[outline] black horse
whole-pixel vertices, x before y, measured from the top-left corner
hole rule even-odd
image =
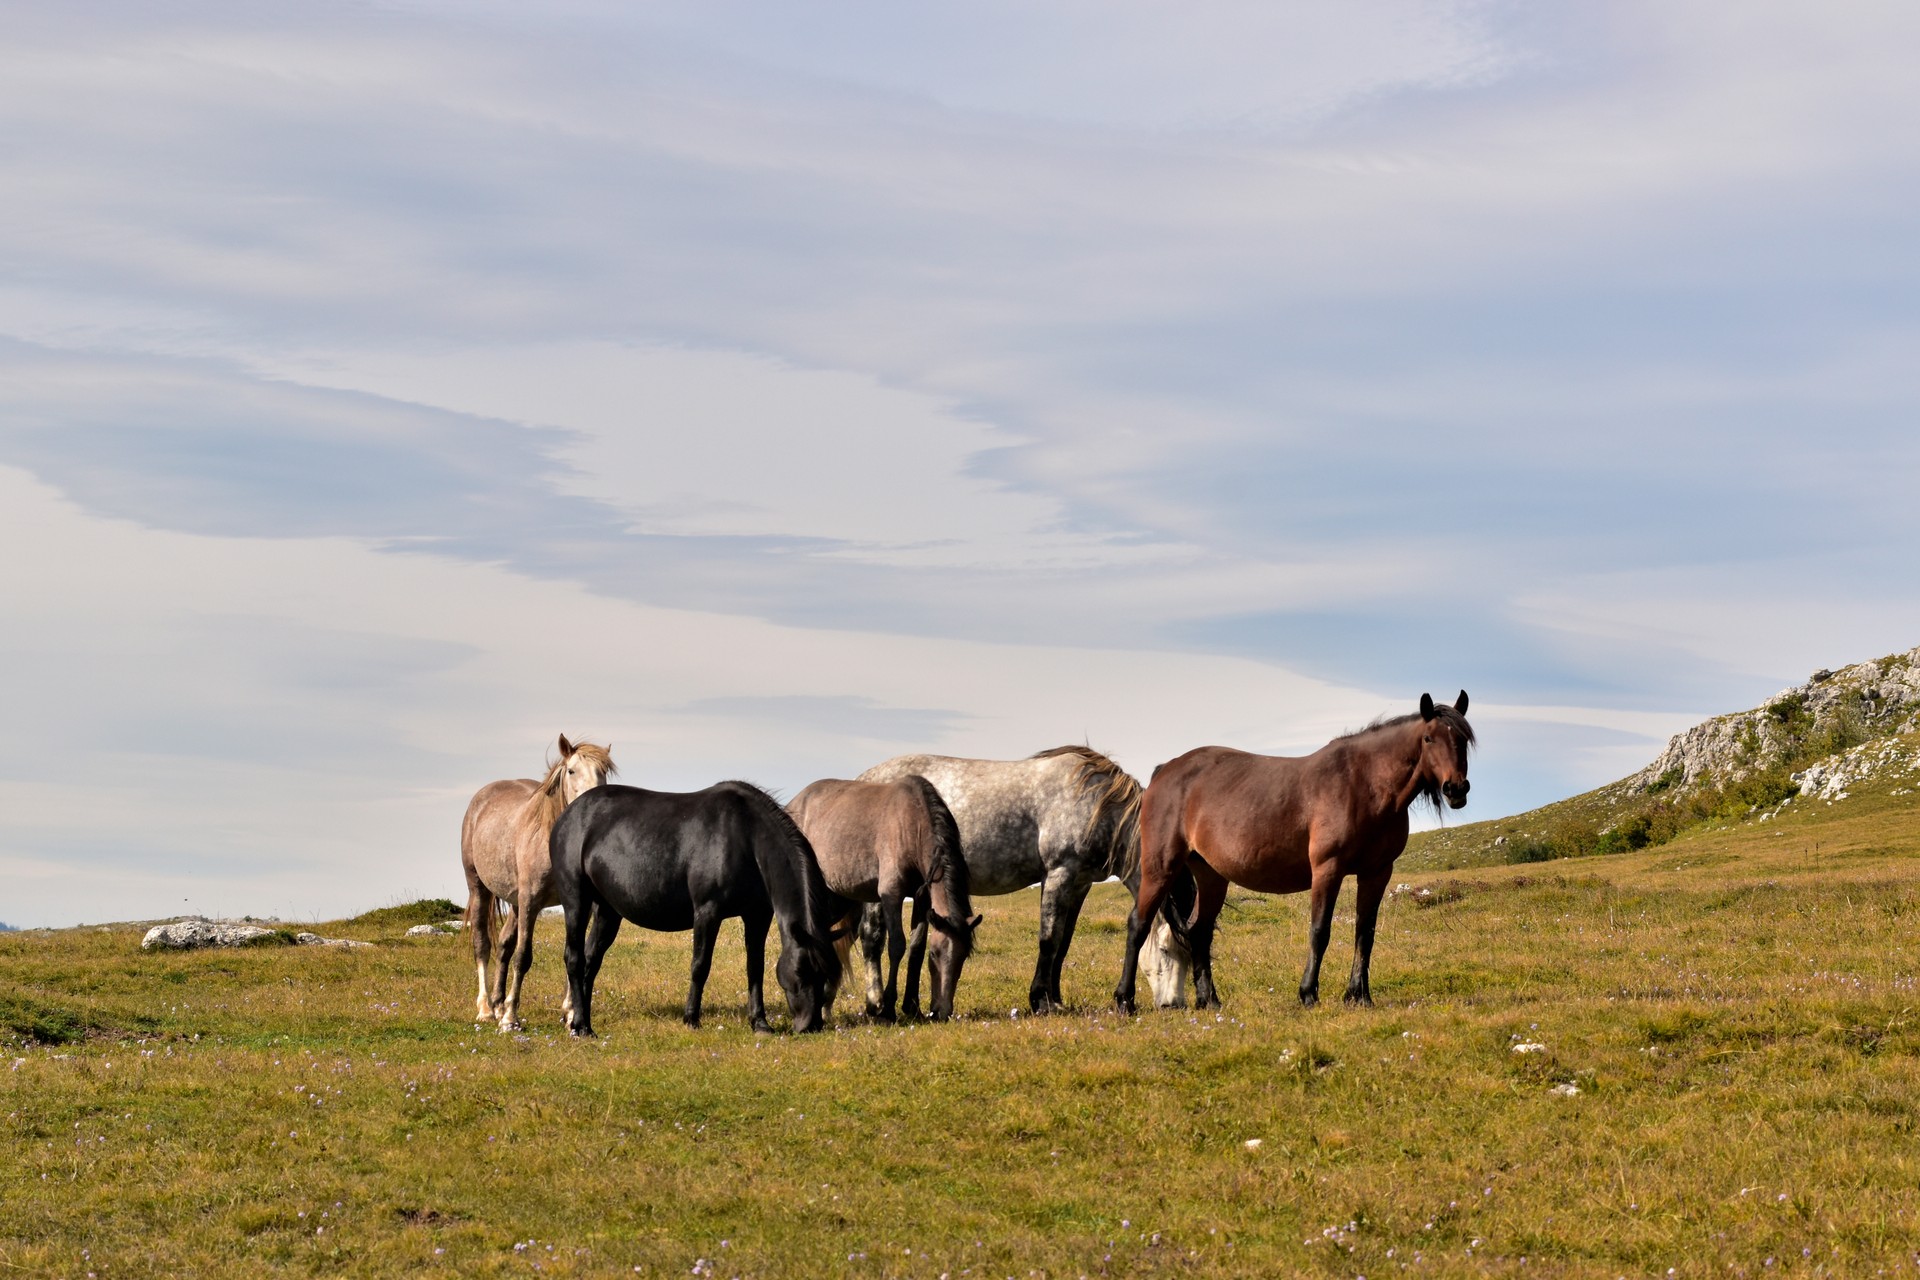
[[[762,992],[766,935],[777,917],[783,943],[775,974],[792,1010],[794,1031],[817,1031],[825,1026],[841,970],[830,936],[832,924],[852,907],[828,889],[807,839],[774,798],[748,783],[728,780],[696,793],[665,793],[618,785],[594,788],[570,805],[552,831],[550,848],[555,884],[566,922],[565,962],[572,1005],[568,1026],[573,1035],[591,1035],[591,996],[598,970],[624,918],[653,931],[693,931],[691,981],[685,1009],[686,1024],[697,1027],[718,927],[725,918],[740,917],[744,926],[751,1026],[768,1031]]]

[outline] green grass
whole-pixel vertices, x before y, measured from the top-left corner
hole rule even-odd
[[[991,900],[953,1025],[873,1028],[841,1006],[835,1031],[818,1037],[755,1036],[745,1028],[737,927],[725,932],[701,1031],[680,1026],[688,940],[624,930],[602,976],[593,1042],[560,1033],[558,929],[543,926],[521,1037],[473,1029],[471,944],[461,936],[401,940],[403,916],[318,926],[381,946],[140,954],[136,927],[6,935],[0,958],[0,1273],[79,1276],[240,1274],[687,1275],[705,1258],[718,1276],[1635,1275],[1912,1274],[1920,1213],[1920,971],[1910,939],[1920,910],[1920,797],[1865,790],[1847,802],[1604,859],[1410,876],[1443,902],[1391,898],[1382,915],[1371,1010],[1299,1008],[1292,994],[1304,946],[1303,900],[1234,896],[1217,947],[1225,1009],[1118,1018],[1104,1010],[1117,971],[1123,891],[1095,890],[1065,978],[1075,1013],[1021,1018],[1033,952],[1034,895]],[[1325,984],[1342,987],[1351,921],[1342,917]]]

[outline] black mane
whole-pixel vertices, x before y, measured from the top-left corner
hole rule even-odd
[[[1399,726],[1423,719],[1420,713],[1415,712],[1390,717],[1382,715],[1360,729],[1338,735],[1334,741],[1358,738],[1376,731]],[[1435,703],[1434,708],[1434,718],[1446,720],[1470,747],[1476,744],[1477,740],[1470,724],[1464,715],[1447,704]]]

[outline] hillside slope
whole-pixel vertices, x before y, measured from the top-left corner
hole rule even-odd
[[[1713,718],[1673,737],[1664,751],[1639,772],[1614,783],[1522,814],[1415,835],[1399,865],[1411,870],[1525,863],[1634,850],[1664,843],[1694,828],[1769,821],[1796,801],[1842,802],[1863,782],[1907,777],[1920,757],[1920,647],[1833,671],[1823,669],[1756,708]]]

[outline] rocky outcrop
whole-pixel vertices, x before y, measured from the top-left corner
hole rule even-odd
[[[1910,651],[1832,671],[1818,670],[1804,683],[1782,691],[1760,708],[1714,718],[1673,737],[1663,753],[1625,783],[1630,794],[1735,782],[1787,760],[1806,743],[1826,737],[1878,739],[1920,728],[1920,647]]]
[[[1864,743],[1843,753],[1815,763],[1791,777],[1799,785],[1801,798],[1812,800],[1823,800],[1829,803],[1848,798],[1848,788],[1869,780],[1893,775],[1920,772],[1920,758],[1900,743],[1882,740]]]
[[[210,920],[196,917],[155,926],[146,933],[140,946],[147,951],[266,945],[318,945],[352,949],[368,947],[372,944],[354,940],[326,938],[313,933],[244,922]]]

